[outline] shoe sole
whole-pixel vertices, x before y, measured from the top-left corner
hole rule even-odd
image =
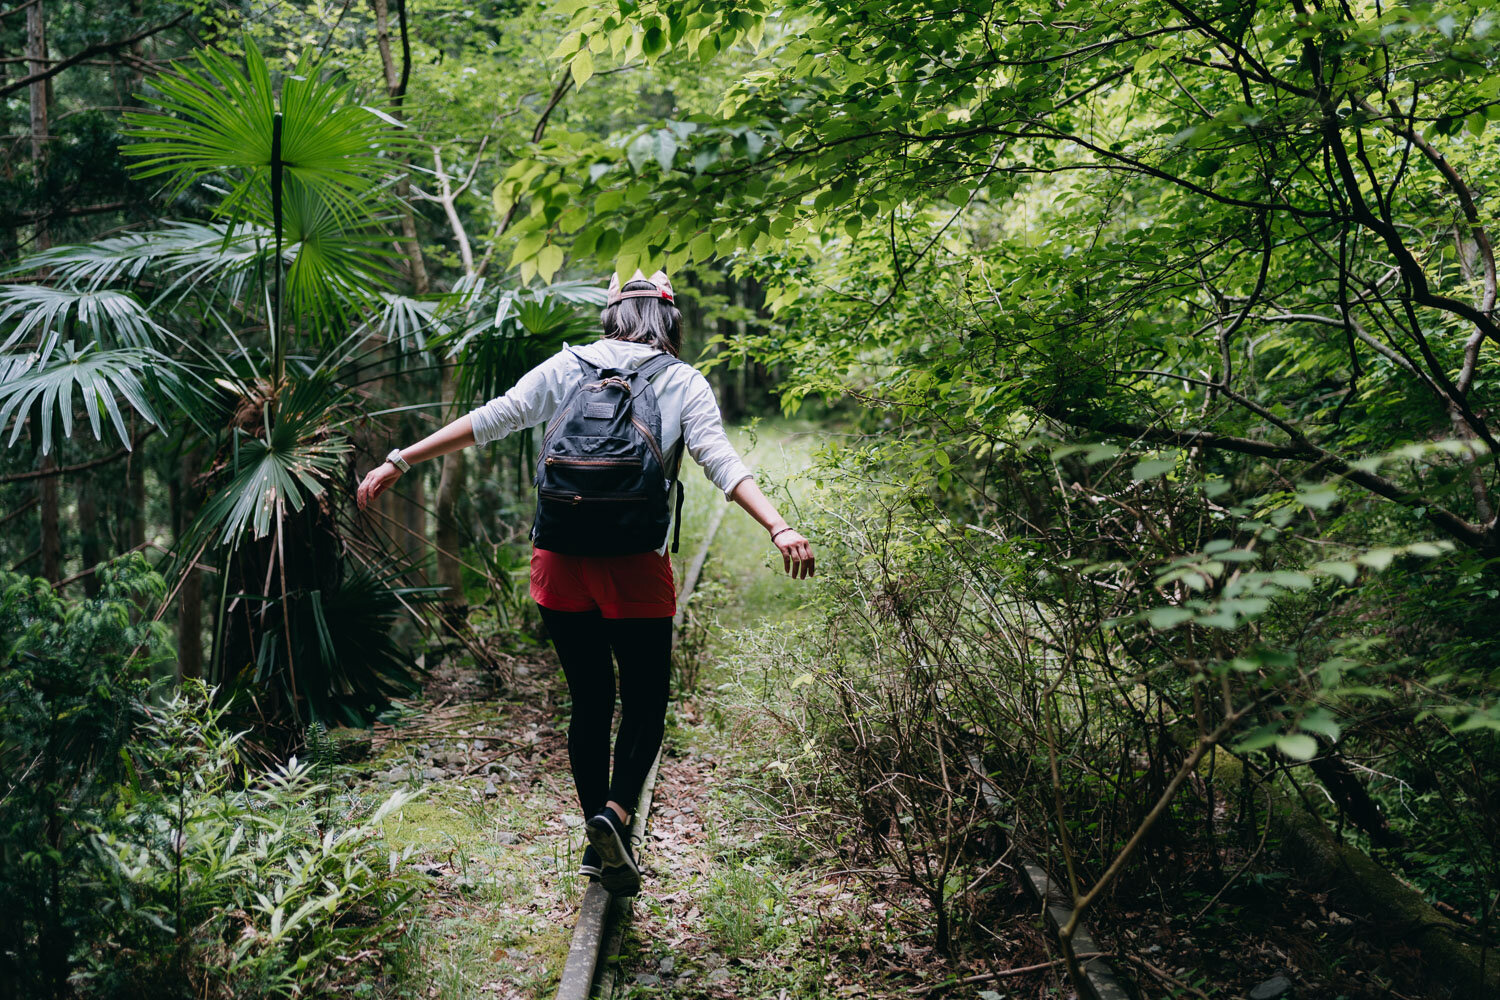
[[[600,882],[607,891],[616,896],[632,896],[638,894],[641,884],[641,876],[624,843],[612,824],[607,819],[591,819],[586,826],[586,835],[591,845],[601,858]]]

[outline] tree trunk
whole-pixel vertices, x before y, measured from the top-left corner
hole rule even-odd
[[[39,481],[41,529],[41,557],[43,578],[55,584],[62,579],[62,552],[59,517],[59,500],[58,477],[50,474]],[[43,457],[41,468],[48,471],[57,469],[55,452]]]
[[[397,182],[395,190],[398,198],[398,211],[402,236],[401,245],[406,258],[406,267],[413,291],[418,296],[427,294],[430,289],[430,282],[418,239],[413,209],[410,204],[409,170],[404,169]],[[403,65],[399,68],[392,52],[388,0],[370,0],[375,17],[377,45],[382,62],[388,96],[391,100],[393,117],[405,121],[401,108],[405,91],[405,79],[408,68],[405,64],[406,40],[402,39]],[[409,167],[409,156],[402,159],[402,167]]]
[[[423,576],[422,569],[427,541],[427,529],[425,477],[419,472],[411,476],[408,486],[409,501],[405,504],[405,548],[412,567],[411,578],[414,583],[420,584]]]
[[[89,477],[81,477],[78,495],[77,520],[80,553],[82,560],[81,570],[86,572],[102,562],[102,550],[98,530],[100,520],[97,487]],[[97,573],[84,576],[82,581],[86,595],[91,598],[97,596],[100,588]]]
[[[28,87],[30,106],[30,148],[38,210],[32,249],[41,250],[50,247],[50,237],[45,213],[40,211],[47,157],[48,115],[48,89],[45,80],[39,80]],[[47,476],[40,481],[39,490],[41,525],[41,555],[43,576],[55,584],[61,579],[62,550],[59,519],[59,490],[56,476]],[[43,0],[36,0],[27,10],[27,35],[26,52],[29,74],[42,73],[46,68],[46,51]],[[42,469],[49,470],[57,468],[56,451],[43,457]]]
[[[444,457],[439,481],[436,514],[437,575],[439,585],[446,588],[445,600],[456,609],[466,605],[462,583],[461,567],[457,558],[461,543],[461,534],[456,516],[458,501],[464,488],[466,468],[463,451],[455,451]],[[453,367],[447,367],[443,372],[440,392],[442,399],[451,403],[456,390]]]
[[[145,545],[147,530],[147,514],[145,480],[145,465],[139,449],[127,458],[127,471],[129,514],[127,541],[127,548],[134,551],[141,548]]]
[[[48,88],[46,80],[39,80],[29,85],[30,117],[30,142],[34,181],[37,191],[37,218],[34,235],[34,249],[40,250],[50,247],[48,223],[41,201],[47,156],[48,118]],[[27,10],[27,43],[28,75],[42,73],[47,69],[43,0],[35,0]]]
[[[178,683],[187,678],[201,678],[203,674],[202,611],[202,575],[195,565],[186,572],[178,593],[177,643],[178,655]],[[197,449],[181,455],[178,474],[170,486],[173,502],[173,524],[175,536],[179,541],[194,517],[202,499],[196,483],[196,472],[200,456]]]

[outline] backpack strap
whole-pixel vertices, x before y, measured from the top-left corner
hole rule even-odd
[[[570,347],[568,351],[584,368],[585,377],[587,377],[591,371],[596,374],[604,371],[600,366],[590,361],[582,355],[576,350]]]
[[[680,359],[665,351],[656,355],[639,367],[636,372],[644,381],[648,382],[657,374],[669,367],[676,364],[685,364]]]
[[[671,552],[677,553],[679,547],[684,499],[684,487],[680,477],[676,479],[677,496],[673,521],[673,538]],[[680,471],[680,457],[679,459],[679,473]]]

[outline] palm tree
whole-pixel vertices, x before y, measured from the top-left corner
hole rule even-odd
[[[402,570],[334,495],[348,492],[353,444],[344,428],[362,418],[359,393],[391,352],[459,365],[459,382],[471,396],[506,384],[580,327],[576,306],[600,304],[599,290],[570,282],[530,291],[463,280],[451,292],[419,298],[394,293],[385,223],[395,215],[392,176],[408,136],[393,117],[358,102],[347,85],[321,75],[307,57],[278,81],[253,46],[240,61],[220,52],[202,51],[191,65],[157,81],[151,108],[126,115],[133,142],[122,149],[142,176],[160,178],[168,198],[191,190],[218,194],[208,220],[176,221],[86,244],[52,248],[19,261],[7,274],[45,277],[0,287],[0,434],[14,447],[27,427],[45,455],[54,447],[54,428],[71,437],[81,408],[96,439],[104,437],[106,421],[127,449],[135,447],[123,410],[205,458],[198,473],[209,498],[178,540],[168,566],[177,581],[208,558],[218,563],[220,592],[210,679],[266,723],[362,723],[417,682],[411,659],[391,640],[391,625],[427,593],[396,584]]]

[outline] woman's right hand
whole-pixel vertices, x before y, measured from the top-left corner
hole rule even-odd
[[[369,502],[373,500],[391,486],[403,474],[395,465],[387,461],[366,474],[355,492],[358,509],[364,510]]]
[[[815,562],[810,543],[800,532],[789,528],[778,532],[772,539],[783,555],[786,571],[795,579],[802,579],[814,575]]]

